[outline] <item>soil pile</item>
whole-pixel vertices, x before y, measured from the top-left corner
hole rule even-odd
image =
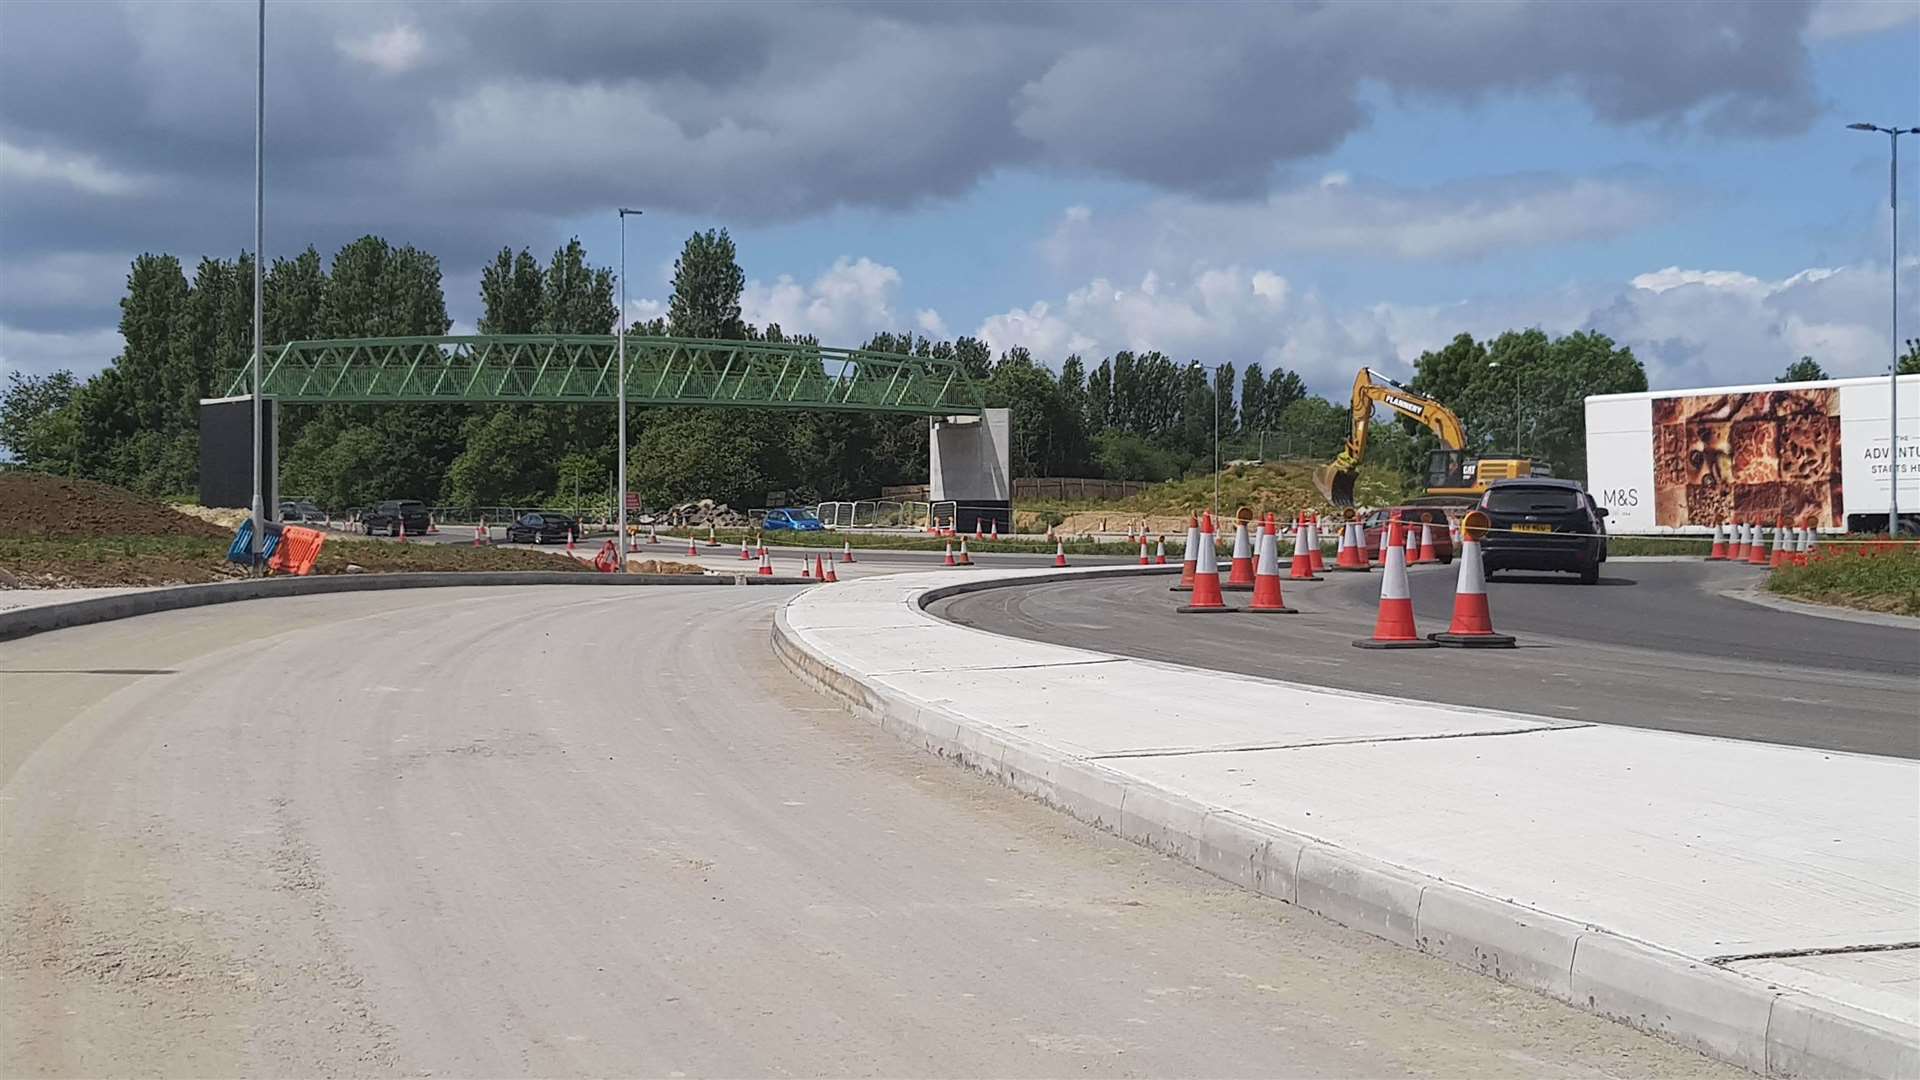
[[[213,539],[231,537],[231,530],[178,512],[163,503],[111,485],[27,471],[13,470],[0,472],[0,538],[74,539],[137,536]]]

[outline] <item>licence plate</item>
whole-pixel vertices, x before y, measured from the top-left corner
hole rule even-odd
[[[1550,524],[1527,523],[1520,523],[1513,526],[1514,532],[1529,533],[1550,533],[1554,530]]]

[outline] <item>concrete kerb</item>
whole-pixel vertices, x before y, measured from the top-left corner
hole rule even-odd
[[[772,631],[773,649],[791,671],[908,743],[985,774],[1092,825],[1179,859],[1234,884],[1509,983],[1542,993],[1767,1075],[1920,1076],[1920,1040],[1892,1020],[1865,1014],[1601,929],[1432,878],[1323,841],[1173,794],[957,712],[910,698],[827,659],[788,622],[787,609],[798,597],[777,610]],[[942,585],[905,597],[902,603],[927,620],[939,621],[921,609],[942,598],[982,589],[1144,572],[1138,568],[1104,568],[1005,578],[988,577]]]
[[[749,575],[606,574],[552,571],[499,571],[495,572],[425,572],[266,578],[152,589],[65,603],[0,612],[0,642],[54,630],[185,608],[269,598],[327,593],[449,587],[554,585],[603,586],[812,585],[811,579]]]

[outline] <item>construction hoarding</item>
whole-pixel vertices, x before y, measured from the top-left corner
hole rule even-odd
[[[1886,517],[1897,456],[1902,516],[1920,511],[1920,376],[1904,376],[1899,385],[1900,453],[1895,455],[1889,432],[1890,389],[1886,377],[1593,396],[1585,399],[1590,493],[1609,511],[1608,527],[1615,532],[1705,531],[1728,520],[1844,530],[1852,519]]]

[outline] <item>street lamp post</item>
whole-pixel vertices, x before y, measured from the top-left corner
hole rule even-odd
[[[253,340],[252,375],[252,436],[253,480],[251,511],[250,570],[257,573],[264,542],[265,521],[263,447],[263,403],[261,395],[263,348],[263,155],[264,133],[264,16],[265,0],[258,0],[257,13],[256,129],[252,332]]]
[[[626,397],[627,367],[625,353],[626,319],[626,242],[625,217],[641,215],[641,210],[618,207],[620,230],[620,296],[618,321],[617,390],[618,425],[617,500],[617,546],[620,553],[618,562],[622,573],[627,571],[628,533],[627,504],[627,414]]]
[[[1890,144],[1890,203],[1892,222],[1892,245],[1890,263],[1892,278],[1892,358],[1889,369],[1890,391],[1889,432],[1889,498],[1888,521],[1889,536],[1897,538],[1900,530],[1898,496],[1900,472],[1898,433],[1898,376],[1900,349],[1898,322],[1898,268],[1899,264],[1897,188],[1898,178],[1898,136],[1905,134],[1920,135],[1920,127],[1904,129],[1864,123],[1854,123],[1846,126],[1853,130],[1888,134]]]

